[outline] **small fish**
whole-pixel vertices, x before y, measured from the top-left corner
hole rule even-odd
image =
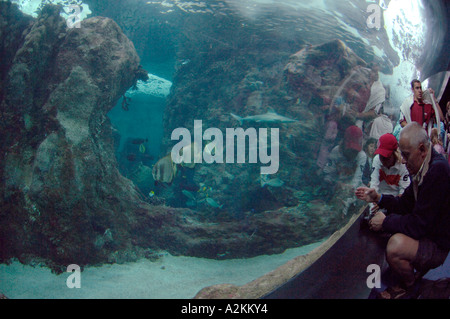
[[[223,207],[223,203],[222,205],[220,205],[213,199],[209,197],[207,199],[206,197],[206,202],[211,206],[215,208],[217,208],[221,209]]]
[[[200,189],[204,192],[205,192],[209,189],[205,186],[202,187],[204,188]]]
[[[253,122],[270,123],[288,123],[297,122],[299,121],[286,117],[282,116],[278,114],[272,109],[271,108],[266,112],[268,113],[258,115],[248,116],[243,118],[232,113],[230,113],[232,117],[239,121],[241,125],[245,121]]]
[[[270,179],[268,179],[267,175],[261,175],[260,179],[261,183],[261,187],[263,187],[267,185],[273,187],[281,187],[284,183],[285,182],[278,178]]]
[[[182,191],[181,191],[183,195],[184,195],[190,199],[194,201],[196,201],[196,199],[194,195],[190,192],[188,191],[183,189]]]
[[[223,171],[224,176],[229,179],[232,180],[234,179],[234,175],[233,175],[230,173],[225,171],[224,173]]]
[[[148,195],[151,199],[152,196],[153,198],[155,194],[154,191],[150,191]]]
[[[142,144],[144,143],[140,144],[139,148],[139,152],[141,153],[145,153],[146,149],[144,144]]]

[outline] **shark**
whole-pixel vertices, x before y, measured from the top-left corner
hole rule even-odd
[[[289,123],[298,122],[298,120],[293,119],[277,114],[271,107],[265,114],[255,115],[245,117],[241,117],[232,113],[230,113],[231,116],[240,122],[241,126],[244,121],[250,122],[267,123]]]

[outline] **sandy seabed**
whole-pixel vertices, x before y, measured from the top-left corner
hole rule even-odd
[[[65,273],[58,275],[52,273],[49,268],[27,266],[15,261],[9,265],[0,264],[0,292],[12,299],[58,299],[62,298],[83,299],[113,298],[122,299],[185,299],[194,297],[202,288],[217,284],[226,284],[243,285],[275,269],[295,257],[307,254],[323,242],[286,250],[283,254],[271,255],[264,255],[252,258],[242,259],[220,260],[180,256],[173,256],[164,252],[162,257],[156,261],[144,259],[132,263],[118,264],[107,264],[100,267],[86,267],[80,274],[81,288],[68,288],[67,280],[73,273]]]

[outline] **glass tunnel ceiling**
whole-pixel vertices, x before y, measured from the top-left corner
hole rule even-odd
[[[143,1],[129,1],[127,6],[132,6],[139,2],[155,7],[156,11],[162,14],[162,19],[178,12],[182,12],[194,14],[215,14],[214,10],[227,6],[251,21],[264,18],[268,11],[281,12],[280,7],[291,9],[295,12],[307,9],[318,10],[335,17],[337,24],[341,24],[357,37],[362,38],[367,45],[371,45],[375,55],[382,57],[387,55],[378,43],[372,43],[364,37],[366,30],[355,29],[351,15],[358,15],[362,19],[367,19],[367,28],[376,28],[375,21],[376,6],[380,9],[383,16],[382,23],[389,39],[389,43],[399,56],[400,61],[394,61],[396,73],[391,77],[401,78],[400,71],[403,77],[410,77],[414,75],[423,81],[433,74],[447,70],[448,57],[441,54],[446,31],[448,29],[447,18],[441,1],[415,0],[394,1],[388,0],[340,1],[346,5],[352,7],[355,11],[348,11],[348,16],[344,16],[336,7],[338,1],[330,0],[309,1],[297,0],[275,1],[271,0],[219,1],[185,1],[173,0]],[[74,13],[69,7],[73,5],[80,7],[80,13],[78,17],[82,20],[93,15],[89,5],[92,2],[96,4],[103,1],[63,0],[12,0],[13,3],[17,3],[22,11],[35,17],[42,6],[48,3],[60,4],[65,8],[61,15],[66,19]],[[424,64],[424,60],[428,60],[427,70],[422,76],[416,65]],[[428,44],[432,42],[434,48],[433,52],[423,52],[419,49]],[[407,52],[406,45],[420,50],[413,53]],[[408,95],[404,91],[401,96]]]
[[[316,176],[316,164],[321,145],[325,141],[326,113],[316,111],[331,103],[351,102],[349,97],[358,76],[365,80],[364,74],[351,75],[351,68],[363,62],[368,70],[374,64],[379,65],[379,78],[389,93],[389,103],[384,104],[384,111],[396,121],[399,106],[410,93],[409,85],[413,78],[421,79],[425,88],[429,84],[439,93],[446,77],[438,72],[445,71],[449,60],[441,55],[447,30],[447,19],[438,1],[405,0],[399,1],[301,1],[297,0],[287,1],[120,1],[15,1],[24,12],[34,15],[43,3],[63,4],[63,17],[74,22],[74,12],[69,5],[79,6],[81,19],[99,15],[113,18],[133,42],[141,58],[141,64],[149,73],[149,81],[137,83],[137,90],[131,88],[109,113],[112,125],[117,129],[118,139],[116,153],[120,172],[135,183],[147,201],[196,210],[208,220],[219,221],[230,218],[245,220],[247,215],[280,210],[302,214],[318,215],[324,223],[333,221],[323,216],[332,209],[346,215],[350,206],[356,211],[359,204],[348,195],[322,186],[322,176]],[[263,176],[259,172],[262,163],[250,164],[247,156],[243,164],[175,165],[177,171],[157,185],[154,172],[159,161],[168,155],[174,143],[169,134],[178,127],[186,127],[194,136],[194,120],[203,120],[203,132],[208,128],[217,128],[223,132],[229,127],[262,128],[279,129],[279,168],[275,175]],[[306,54],[310,65],[301,70],[308,81],[293,84],[286,80],[285,70],[292,59],[299,59]],[[333,50],[341,50],[340,46],[320,47],[337,39],[344,43],[343,56],[352,55],[354,65],[345,70],[336,68]],[[298,123],[240,122],[241,117],[269,114],[272,109],[279,115]],[[338,144],[348,122],[342,118],[338,123],[339,131],[333,143]],[[339,83],[332,83],[335,70],[340,74]]]

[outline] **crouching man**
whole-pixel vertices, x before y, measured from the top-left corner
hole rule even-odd
[[[412,122],[403,128],[400,134],[399,146],[402,156],[411,177],[411,182],[401,197],[397,196],[379,194],[373,188],[359,187],[355,192],[356,197],[367,202],[376,203],[379,207],[387,209],[386,215],[378,211],[369,222],[370,228],[374,231],[383,231],[393,234],[389,239],[386,250],[386,259],[390,266],[401,278],[403,285],[389,288],[380,294],[381,298],[391,299],[407,297],[411,292],[417,277],[422,276],[429,270],[437,267],[444,263],[450,249],[450,166],[443,156],[434,151],[425,130],[417,122]]]

